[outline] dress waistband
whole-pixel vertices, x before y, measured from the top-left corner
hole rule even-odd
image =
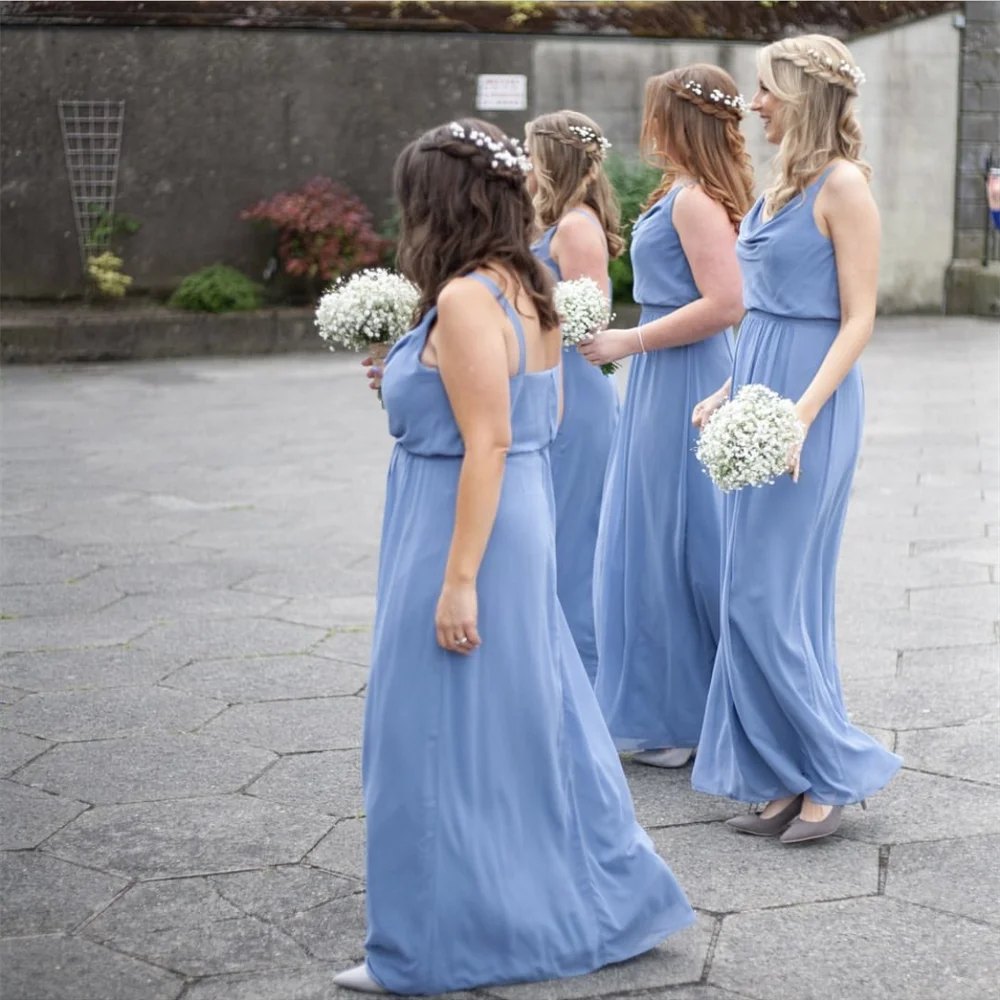
[[[790,325],[800,326],[807,325],[821,329],[832,330],[838,330],[842,321],[838,318],[815,318],[780,315],[757,309],[748,309],[744,316],[744,322],[748,319],[756,319]]]

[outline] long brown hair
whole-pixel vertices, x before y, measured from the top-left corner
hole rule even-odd
[[[664,176],[644,207],[649,208],[665,195],[681,175],[688,174],[699,183],[709,196],[724,206],[735,229],[753,203],[753,173],[739,124],[745,111],[733,78],[721,68],[705,63],[674,69],[647,80],[641,142],[644,153],[664,168]]]
[[[624,249],[624,242],[620,234],[620,206],[603,166],[605,150],[602,130],[592,119],[576,111],[564,110],[540,116],[527,124],[526,130],[537,187],[534,200],[538,224],[544,229],[557,225],[569,208],[582,203],[593,210],[604,231],[610,257],[618,257]]]
[[[421,318],[431,309],[446,282],[490,264],[505,267],[517,275],[535,307],[542,329],[552,329],[560,324],[553,298],[554,283],[547,269],[530,250],[534,211],[522,168],[515,161],[521,148],[493,124],[468,117],[430,130],[405,147],[395,163],[394,186],[402,217],[398,256],[400,270],[420,287],[421,297],[419,311]],[[503,148],[504,153],[493,152],[485,142],[470,136],[474,132]]]
[[[757,63],[761,82],[782,103],[781,120],[784,131],[775,165],[775,178],[765,193],[765,211],[771,216],[803,190],[829,162],[838,158],[854,163],[870,180],[872,169],[862,158],[863,136],[854,103],[864,77],[846,46],[836,39],[821,35],[807,35],[783,40],[758,50]]]

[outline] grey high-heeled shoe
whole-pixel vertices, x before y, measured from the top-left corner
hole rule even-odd
[[[368,971],[366,964],[362,964],[341,972],[333,977],[334,984],[342,988],[362,993],[387,995],[389,991],[380,986],[372,977]]]
[[[822,820],[815,822],[805,821],[800,817],[795,820],[781,836],[781,843],[786,844],[795,844],[823,839],[830,836],[836,832],[841,824],[843,810],[843,806],[833,806],[829,814]]]
[[[795,819],[801,809],[803,794],[795,798],[783,809],[772,817],[765,818],[759,813],[750,813],[734,817],[725,824],[738,832],[763,837],[778,837]]]

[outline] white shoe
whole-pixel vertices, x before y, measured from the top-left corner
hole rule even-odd
[[[380,986],[369,974],[366,964],[362,964],[335,975],[333,979],[334,984],[342,988],[362,993],[377,994],[388,994],[389,991]]]
[[[684,767],[691,759],[695,752],[693,748],[664,748],[639,751],[632,756],[632,760],[637,763],[660,768],[675,769]]]

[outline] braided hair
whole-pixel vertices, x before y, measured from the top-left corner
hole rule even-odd
[[[543,329],[555,328],[559,322],[553,299],[553,283],[548,271],[530,251],[535,211],[525,182],[529,166],[518,143],[489,122],[465,118],[430,130],[406,146],[395,163],[394,187],[402,218],[398,255],[400,270],[420,288],[419,314],[421,318],[432,308],[447,281],[489,265],[503,266],[517,275],[532,301]]]
[[[687,174],[697,181],[706,193],[725,208],[733,227],[737,228],[753,202],[753,173],[740,126],[746,107],[731,76],[719,67],[696,63],[655,76],[647,80],[641,142],[645,154],[664,166],[663,177],[643,208],[648,209],[664,197],[682,175]]]
[[[579,112],[564,110],[540,116],[527,124],[526,131],[537,188],[534,200],[538,229],[545,229],[558,224],[567,211],[575,205],[584,204],[593,210],[604,231],[610,257],[618,257],[624,249],[624,242],[620,234],[620,209],[617,198],[604,168],[605,152],[611,147],[596,122]]]
[[[870,179],[872,168],[862,159],[863,137],[855,108],[855,100],[864,77],[847,48],[836,39],[821,35],[807,35],[782,40],[758,50],[757,61],[761,83],[781,102],[781,121],[784,131],[775,165],[775,178],[765,193],[765,212],[771,216],[797,195],[833,160],[842,159],[855,164]]]

